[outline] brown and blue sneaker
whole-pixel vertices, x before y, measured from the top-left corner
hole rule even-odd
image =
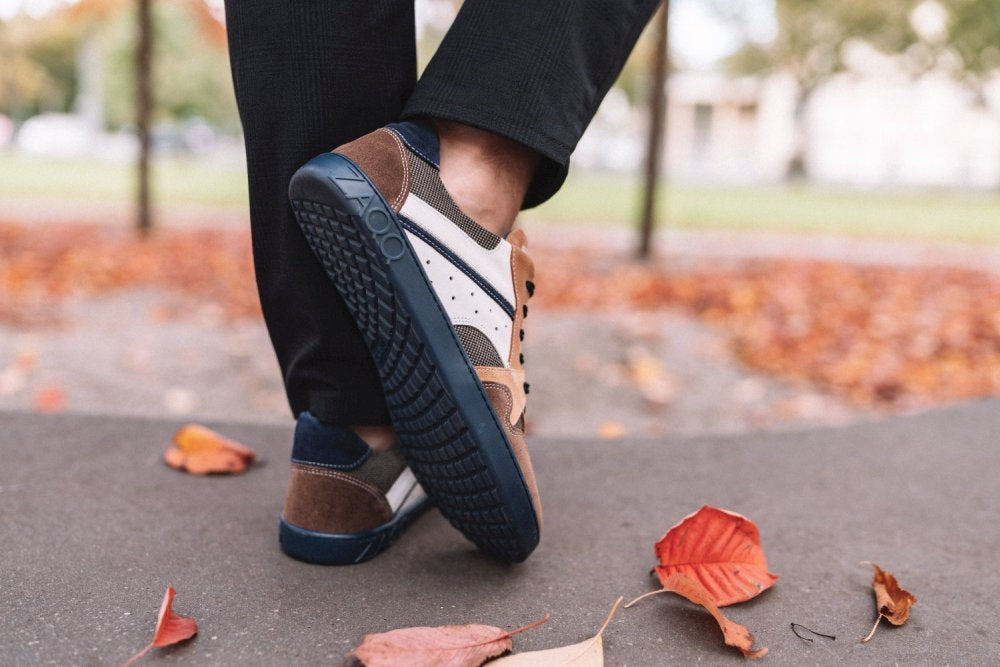
[[[280,521],[279,538],[282,549],[294,558],[319,564],[352,564],[370,559],[392,544],[406,527],[430,505],[430,501],[397,449],[376,452],[350,429],[321,422],[306,411],[297,420],[292,454],[290,479],[283,513]]]
[[[406,122],[388,126],[311,160],[294,175],[289,188],[294,212],[308,242],[349,307],[376,363],[402,453],[417,479],[449,521],[482,550],[504,561],[523,561],[539,542],[541,511],[536,483],[524,438],[523,417],[527,393],[521,348],[528,299],[533,291],[533,264],[525,250],[525,238],[520,229],[501,239],[461,212],[440,181],[438,138],[432,125],[422,122]]]

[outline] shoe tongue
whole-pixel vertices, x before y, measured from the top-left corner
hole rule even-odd
[[[414,119],[388,125],[387,128],[397,133],[413,152],[436,168],[440,167],[440,152],[438,135],[433,125],[428,121],[421,119]]]
[[[350,469],[359,465],[372,453],[370,447],[349,428],[324,423],[308,412],[304,412],[299,415],[296,426],[293,445],[292,458],[299,461],[340,467]]]

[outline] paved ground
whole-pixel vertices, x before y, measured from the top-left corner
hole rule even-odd
[[[220,430],[257,448],[265,461],[242,477],[205,479],[183,475],[159,463],[160,449],[180,422],[95,416],[0,414],[0,535],[0,664],[118,664],[147,642],[165,585],[177,587],[176,609],[199,620],[201,632],[193,641],[146,659],[197,664],[336,664],[365,633],[412,625],[481,622],[513,628],[550,612],[550,623],[515,639],[516,648],[529,650],[581,641],[598,627],[613,599],[651,590],[652,543],[679,518],[707,503],[740,511],[758,522],[772,571],[782,576],[775,587],[750,603],[731,608],[731,618],[748,626],[771,652],[763,664],[995,664],[1000,661],[1000,617],[994,596],[1000,587],[995,561],[1000,513],[998,492],[1000,401],[984,401],[926,414],[837,429],[724,437],[672,438],[621,441],[536,439],[533,446],[547,514],[543,545],[527,563],[509,568],[479,556],[434,511],[421,519],[391,552],[358,567],[326,568],[296,563],[279,554],[274,531],[285,479],[288,429],[273,426],[221,425]],[[605,636],[610,665],[744,664],[740,654],[723,646],[713,620],[680,600],[662,596],[620,613]],[[856,564],[868,558],[891,570],[920,600],[903,628],[882,628],[868,646],[857,643],[875,619],[868,570]],[[802,642],[788,628],[792,621],[838,636],[836,641]]]

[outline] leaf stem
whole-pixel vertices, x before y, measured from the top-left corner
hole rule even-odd
[[[623,596],[619,596],[619,597],[614,604],[609,614],[604,623],[601,627],[596,634],[596,636],[602,636],[622,603],[624,599]]]
[[[868,635],[861,640],[861,643],[867,643],[873,636],[879,624],[883,617],[880,613],[874,625]]]
[[[127,660],[122,667],[129,667],[136,662],[146,655],[155,645],[151,643]]]
[[[539,626],[547,622],[550,618],[550,614],[546,614],[545,616],[539,619],[521,627],[507,633],[507,637],[509,637],[521,633]]]
[[[624,605],[625,609],[629,608],[638,602],[648,597],[662,593],[671,592],[675,592],[667,589],[660,589],[660,590],[649,592],[640,596],[639,597]]]

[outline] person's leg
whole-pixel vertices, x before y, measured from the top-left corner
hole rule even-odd
[[[466,126],[488,131],[541,156],[522,203],[525,208],[537,205],[555,194],[565,178],[570,156],[660,0],[504,0],[465,0],[457,17],[417,85],[403,112],[403,118],[429,117],[435,120],[441,136],[441,178],[460,206],[474,207],[476,198],[506,195],[506,201],[492,205],[507,212],[510,200],[522,195],[518,187],[497,188],[498,179],[524,179],[524,162],[503,158],[515,149],[495,150],[496,139],[485,136],[468,141],[468,130],[457,134],[446,130]],[[501,160],[475,159],[470,146],[492,151]],[[452,157],[460,155],[460,169],[451,169]]]
[[[311,160],[295,174],[289,192],[299,225],[356,319],[379,371],[403,454],[444,515],[481,549],[504,560],[524,560],[537,545],[541,526],[541,506],[524,438],[523,415],[527,392],[521,350],[528,299],[534,290],[532,262],[526,253],[523,231],[508,233],[518,208],[542,202],[560,186],[572,151],[653,10],[656,3],[584,0],[553,2],[468,0],[408,104],[404,122],[391,124]]]
[[[353,319],[310,250],[296,224],[286,195],[293,172],[310,158],[396,119],[416,82],[413,0],[360,0],[353,2],[332,2],[325,0],[226,0],[226,19],[233,76],[246,144],[255,269],[263,312],[282,373],[293,414],[309,411],[324,422],[349,425],[389,424],[380,382]]]
[[[395,119],[414,85],[416,74],[412,0],[364,0],[333,2],[326,0],[226,0],[227,25],[234,82],[246,141],[254,256],[262,308],[297,422],[292,451],[291,474],[279,531],[282,548],[295,558],[322,563],[351,563],[369,558],[381,552],[427,504],[427,499],[396,449],[380,382],[369,353],[340,295],[331,285],[296,225],[287,196],[291,175],[305,160]]]

